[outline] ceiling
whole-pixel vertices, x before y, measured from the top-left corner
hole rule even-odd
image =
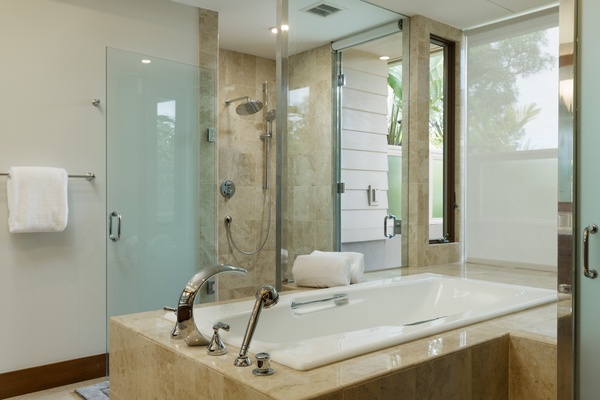
[[[557,0],[386,0],[322,0],[289,0],[290,29],[289,36],[291,53],[301,51],[343,38],[399,19],[403,16],[422,15],[464,30],[558,4]],[[276,0],[171,0],[180,3],[219,12],[219,40],[221,48],[273,59],[275,58],[275,36],[268,29],[276,25]],[[340,12],[324,17],[305,12],[306,9],[323,3],[339,8]]]

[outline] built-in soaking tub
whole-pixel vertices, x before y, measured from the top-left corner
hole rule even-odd
[[[282,294],[277,305],[262,311],[250,348],[251,353],[270,352],[272,360],[297,370],[306,370],[377,350],[546,303],[556,301],[556,292],[551,290],[430,274],[420,274],[363,283],[348,286]],[[208,338],[212,335],[212,325],[218,321],[231,325],[229,332],[221,331],[223,340],[227,343],[239,347],[242,341],[254,300],[197,308],[193,312],[200,331]],[[346,295],[335,300],[325,300],[336,295]],[[293,309],[292,303],[305,303]]]

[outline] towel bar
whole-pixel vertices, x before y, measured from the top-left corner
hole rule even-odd
[[[94,173],[87,173],[83,175],[68,175],[69,178],[85,178],[86,180],[91,181],[95,179],[96,177]],[[6,173],[0,173],[0,176],[7,176],[10,174]]]

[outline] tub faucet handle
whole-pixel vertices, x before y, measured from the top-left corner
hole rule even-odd
[[[229,331],[230,327],[229,325],[221,322],[217,322],[213,327],[214,333],[212,338],[207,348],[207,354],[213,356],[217,356],[226,354],[227,350],[225,345],[222,341],[218,332],[220,328],[226,331]]]

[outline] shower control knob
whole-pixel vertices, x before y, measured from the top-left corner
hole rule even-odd
[[[221,183],[220,190],[221,194],[226,198],[229,199],[234,195],[235,191],[235,185],[232,181],[228,180],[226,180]]]
[[[257,368],[253,369],[252,373],[256,376],[268,376],[273,374],[274,370],[270,366],[270,354],[262,352],[256,354]]]

